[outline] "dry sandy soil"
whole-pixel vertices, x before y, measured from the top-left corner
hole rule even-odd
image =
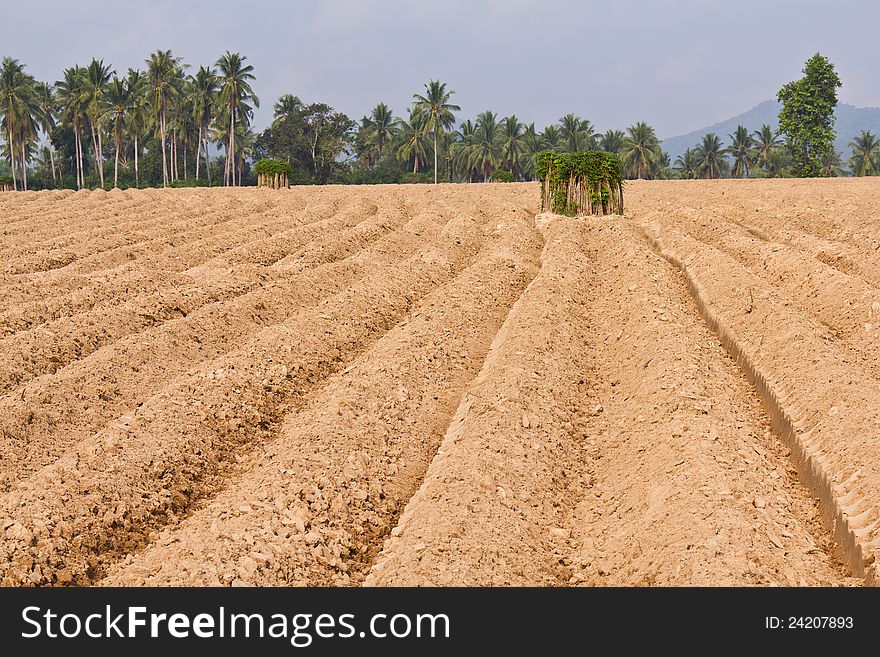
[[[538,186],[528,184],[296,188],[287,189],[0,193],[0,584],[11,585],[851,585],[876,582],[874,559],[880,547],[880,190],[871,179],[824,181],[637,182],[628,185],[626,217],[576,219],[537,214]]]

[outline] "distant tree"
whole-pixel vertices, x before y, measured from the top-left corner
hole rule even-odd
[[[433,137],[434,165],[434,183],[438,183],[438,137],[443,131],[451,129],[455,122],[453,113],[460,111],[460,107],[450,102],[454,90],[446,90],[446,84],[437,80],[430,80],[425,86],[426,94],[414,94],[413,98],[417,110],[427,117]]]
[[[754,142],[747,129],[743,125],[738,125],[734,133],[729,135],[731,142],[731,146],[726,150],[733,158],[731,173],[732,176],[738,178],[749,177],[749,164],[753,157]]]
[[[119,162],[123,139],[123,131],[126,117],[132,102],[132,93],[123,80],[114,77],[108,85],[103,98],[104,112],[109,119],[115,147],[114,170],[114,188],[118,186]]]
[[[151,99],[150,103],[154,120],[159,127],[160,143],[162,155],[163,187],[167,187],[169,183],[169,174],[167,152],[167,123],[169,103],[176,98],[180,91],[178,80],[178,72],[181,60],[173,55],[170,50],[163,51],[159,50],[151,55],[147,61],[147,68],[148,82]]]
[[[214,118],[215,107],[220,86],[220,81],[213,67],[200,66],[196,74],[189,79],[189,96],[188,101],[192,108],[192,116],[197,126],[198,132],[196,158],[196,179],[199,179],[200,169],[199,158],[204,150],[205,165],[207,178],[210,185],[210,163],[208,153],[208,134]]]
[[[376,156],[380,159],[384,157],[387,148],[393,141],[399,126],[399,119],[394,116],[392,109],[381,101],[373,109],[369,117],[365,117],[362,127],[364,131],[363,137],[365,145],[370,146],[375,150]]]
[[[54,86],[46,82],[38,82],[34,88],[36,99],[39,109],[38,121],[43,132],[49,139],[49,146],[45,149],[48,154],[51,173],[53,181],[53,185],[57,185],[58,179],[56,175],[55,157],[54,150],[51,143],[51,135],[56,126],[56,120],[57,106]]]
[[[408,121],[401,120],[399,143],[396,154],[399,159],[413,162],[413,174],[417,174],[420,169],[420,164],[426,160],[431,149],[430,140],[430,116],[417,109],[410,109]]]
[[[874,134],[870,131],[862,130],[859,136],[851,140],[848,145],[852,153],[848,163],[853,176],[872,176],[880,173],[880,142]]]
[[[721,178],[726,172],[728,167],[728,163],[725,155],[725,150],[722,146],[719,137],[714,133],[709,133],[703,137],[703,141],[697,146],[696,151],[698,164],[697,167],[697,173],[700,178],[713,179]]]
[[[626,136],[624,132],[619,130],[609,130],[599,137],[599,147],[604,151],[617,154],[622,150]]]
[[[575,152],[581,150],[593,149],[596,146],[593,127],[588,120],[580,118],[574,114],[568,114],[560,118],[559,122],[560,134],[563,147],[567,152]]]
[[[629,176],[640,179],[645,178],[656,168],[661,154],[660,146],[653,127],[643,122],[639,122],[629,127],[620,152],[625,171]]]
[[[755,165],[760,168],[767,170],[769,166],[773,150],[780,146],[782,142],[777,133],[773,131],[772,127],[765,123],[761,128],[753,133],[755,154]]]
[[[523,136],[525,125],[517,119],[516,115],[512,115],[502,120],[500,124],[500,159],[507,171],[515,176],[520,175],[520,164],[524,149]]]
[[[559,127],[551,124],[545,127],[544,131],[540,135],[546,149],[556,152],[560,152],[562,145],[562,136]]]
[[[824,157],[821,163],[823,174],[827,177],[836,177],[844,175],[846,172],[843,166],[841,154],[834,148],[832,152]]]
[[[834,111],[837,104],[837,90],[842,84],[831,61],[817,53],[805,63],[803,78],[783,86],[776,97],[783,104],[779,115],[780,131],[786,135],[786,142],[793,158],[793,168],[795,175],[803,177],[823,177],[821,161],[832,152],[835,135],[834,128]]]
[[[688,148],[683,154],[677,157],[674,166],[679,178],[684,179],[693,179],[697,177],[697,170],[699,163],[698,156],[696,150],[692,148]]]
[[[0,67],[0,118],[3,122],[4,134],[9,157],[12,176],[13,189],[17,189],[16,170],[21,173],[24,190],[27,189],[26,153],[28,141],[39,110],[39,102],[34,91],[34,79],[24,72],[24,66],[17,60],[5,56]]]
[[[226,140],[227,146],[227,158],[225,176],[226,183],[235,186],[236,156],[236,132],[239,125],[248,126],[253,107],[259,107],[259,100],[250,85],[251,81],[255,79],[253,66],[245,63],[246,57],[240,54],[227,51],[216,62],[220,75],[219,99],[228,121],[229,129]]]
[[[501,142],[502,136],[496,113],[489,111],[483,111],[477,118],[470,158],[470,162],[474,169],[482,174],[484,183],[489,181],[494,170],[501,162]]]
[[[104,185],[102,129],[100,122],[103,112],[103,102],[105,91],[112,77],[115,73],[110,65],[105,65],[103,60],[92,59],[88,67],[84,69],[85,83],[85,102],[91,131],[96,167],[98,171],[101,187]]]

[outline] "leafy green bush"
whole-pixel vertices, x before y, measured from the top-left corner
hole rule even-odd
[[[285,175],[290,176],[292,172],[291,166],[285,161],[267,158],[262,158],[256,162],[253,169],[255,174],[259,176],[262,175],[272,176],[279,175]]]
[[[542,210],[573,216],[581,212],[596,214],[623,213],[623,174],[621,164],[616,154],[603,151],[593,150],[568,153],[555,153],[551,151],[542,151],[536,155],[536,175],[542,182],[541,192]]]
[[[492,182],[510,183],[514,182],[514,176],[512,172],[503,170],[498,170],[493,173],[491,177]]]

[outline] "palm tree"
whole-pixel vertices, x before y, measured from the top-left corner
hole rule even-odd
[[[696,150],[692,148],[688,148],[684,153],[676,158],[675,164],[675,168],[681,179],[693,179],[697,177],[697,169],[699,162]]]
[[[115,74],[110,65],[104,65],[103,60],[92,59],[91,63],[84,69],[85,83],[85,100],[91,131],[96,167],[99,173],[100,185],[104,186],[102,130],[100,124],[104,92],[111,78]]]
[[[46,136],[48,144],[48,149],[49,161],[54,184],[57,185],[56,168],[54,154],[54,150],[51,143],[51,134],[56,125],[56,113],[57,109],[55,93],[53,85],[46,82],[39,82],[35,87],[36,100],[39,106],[39,119],[40,127]]]
[[[82,189],[85,185],[85,161],[82,144],[82,134],[87,118],[86,105],[84,99],[86,97],[84,69],[78,65],[64,70],[62,80],[57,82],[55,86],[58,92],[59,104],[63,108],[62,119],[70,128],[74,134],[75,146],[75,158],[77,170],[77,188]]]
[[[455,142],[453,148],[453,162],[461,177],[467,182],[473,182],[475,177],[475,170],[470,163],[476,129],[476,125],[469,119],[463,122],[455,134]]]
[[[296,96],[289,94],[283,94],[274,105],[273,109],[274,113],[274,118],[273,125],[278,122],[285,120],[303,109],[302,101]]]
[[[726,151],[722,146],[718,136],[714,133],[708,133],[703,137],[703,141],[697,146],[696,150],[698,162],[697,173],[701,178],[714,179],[721,178],[723,174],[727,171],[728,165],[725,155]]]
[[[133,94],[124,81],[114,77],[105,91],[103,100],[105,115],[110,118],[115,148],[114,175],[114,188],[118,187],[118,177],[119,161],[123,138],[123,129],[126,117],[131,105]]]
[[[764,124],[761,128],[753,133],[754,137],[755,165],[769,172],[771,164],[773,151],[782,144],[782,141],[770,125]]]
[[[520,161],[524,150],[523,135],[525,125],[517,119],[516,115],[511,115],[500,122],[500,158],[507,170],[516,176],[520,171]]]
[[[170,101],[179,94],[178,73],[181,59],[173,56],[171,50],[159,50],[154,53],[146,60],[148,81],[150,92],[153,117],[159,129],[162,152],[163,172],[163,186],[167,187],[169,183],[169,174],[168,159],[166,150],[167,138],[167,115]]]
[[[225,173],[226,183],[235,186],[235,169],[233,165],[236,157],[236,149],[235,142],[236,130],[240,120],[243,126],[248,126],[253,107],[259,107],[259,100],[250,85],[250,81],[255,80],[253,73],[253,66],[244,64],[246,57],[228,51],[217,60],[216,65],[220,69],[221,86],[219,92],[220,101],[228,114],[229,126],[228,146]]]
[[[210,185],[210,174],[208,150],[208,134],[210,125],[213,120],[213,114],[220,83],[213,67],[200,66],[195,76],[191,76],[189,89],[190,93],[188,99],[192,106],[192,115],[198,129],[196,160],[196,177],[198,181],[200,170],[199,158],[204,145],[205,168],[208,180]]]
[[[749,163],[753,155],[753,149],[755,144],[747,129],[743,125],[738,125],[735,132],[729,135],[731,142],[731,146],[726,150],[733,158],[733,162],[731,173],[733,177],[741,178],[749,176]]]
[[[849,162],[850,169],[853,176],[870,176],[880,174],[880,142],[871,131],[862,130],[859,136],[851,140],[848,145],[852,152]]]
[[[629,127],[620,152],[623,160],[623,164],[629,174],[639,179],[645,178],[655,168],[660,157],[660,145],[653,128],[644,122],[639,122]]]
[[[547,125],[541,135],[542,141],[547,149],[559,153],[562,142],[562,136],[559,127],[555,125]]]
[[[139,187],[139,164],[140,146],[147,131],[148,115],[147,78],[141,71],[129,68],[125,83],[131,95],[129,107],[126,117],[126,127],[133,142],[135,181],[135,185]]]
[[[378,158],[382,158],[388,145],[393,139],[398,129],[399,119],[395,118],[391,109],[385,103],[381,102],[373,108],[370,116],[366,117],[362,125],[366,145],[375,147]]]
[[[535,156],[544,149],[544,143],[541,137],[536,131],[535,124],[530,122],[526,127],[523,133],[522,140],[524,148],[524,156],[521,161],[522,176],[529,180],[534,180],[535,162]]]
[[[501,163],[501,141],[502,137],[496,114],[490,111],[484,111],[477,117],[470,158],[470,165],[482,173],[484,182],[489,182],[492,172]]]
[[[454,124],[454,117],[453,112],[460,111],[460,107],[449,102],[455,90],[446,91],[446,84],[436,80],[431,80],[425,85],[426,95],[414,94],[413,97],[416,108],[427,116],[432,129],[434,152],[434,183],[438,183],[438,153],[437,144],[438,136],[442,131],[450,129]]]
[[[624,132],[619,130],[607,130],[599,139],[599,147],[604,151],[617,154],[622,150],[626,136]]]
[[[559,119],[561,138],[565,146],[565,151],[572,152],[593,148],[595,145],[595,140],[593,128],[589,121],[581,118],[573,114],[568,114]]]
[[[845,172],[843,166],[841,155],[837,150],[832,148],[831,152],[822,157],[820,161],[820,167],[824,176],[829,177],[835,177],[843,175]]]
[[[17,60],[5,56],[0,67],[0,114],[3,122],[13,181],[13,190],[17,189],[16,170],[21,165],[23,187],[27,189],[26,154],[27,147],[22,137],[28,133],[28,125],[38,107],[34,87],[34,79],[24,72],[24,66]],[[15,147],[23,156],[21,162],[17,162],[18,154]]]
[[[430,132],[430,116],[416,109],[409,109],[409,121],[399,120],[400,131],[399,136],[400,140],[397,152],[398,159],[408,162],[413,159],[413,174],[418,173],[420,163],[427,159],[430,143],[428,136]]]

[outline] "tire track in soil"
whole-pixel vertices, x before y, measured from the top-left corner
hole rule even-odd
[[[307,310],[381,269],[411,256],[427,238],[432,240],[439,232],[436,215],[420,215],[406,221],[402,214],[395,231],[369,244],[346,260],[319,264],[324,260],[339,256],[339,250],[322,251],[319,243],[302,250],[313,269],[308,269],[230,301],[211,305],[155,329],[117,342],[51,376],[35,380],[15,394],[0,398],[0,430],[4,438],[4,450],[0,462],[0,483],[4,489],[60,456],[70,446],[88,437],[109,421],[133,409],[175,377],[204,361],[218,357],[235,348],[253,332]],[[358,242],[373,237],[368,230],[359,234],[341,235],[335,239],[352,250]],[[383,227],[386,220],[384,211],[373,223]]]
[[[6,585],[85,584],[100,578],[108,564],[154,539],[156,530],[176,523],[193,505],[223,489],[226,465],[249,449],[271,438],[284,412],[301,405],[304,396],[389,330],[418,300],[466,266],[481,246],[472,222],[452,218],[450,224],[462,223],[460,230],[444,230],[444,238],[400,264],[390,266],[291,321],[259,332],[244,348],[198,367],[144,403],[141,407],[91,437],[0,499],[0,523],[5,529],[5,539],[0,545],[0,582]]]
[[[255,454],[254,462],[215,499],[147,549],[114,567],[101,585],[349,585],[359,583],[379,546],[422,478],[446,427],[462,386],[473,376],[507,310],[534,274],[540,242],[529,213],[523,211],[501,221],[473,265],[423,299],[411,314],[341,372],[331,377],[303,411],[288,416],[277,439]]]

